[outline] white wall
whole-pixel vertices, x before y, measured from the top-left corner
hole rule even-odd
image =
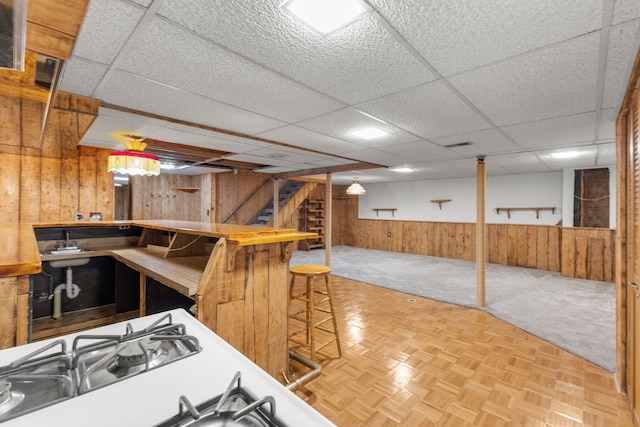
[[[369,184],[364,183],[367,193],[359,198],[359,218],[366,219],[404,220],[446,222],[476,222],[476,182],[475,178],[464,179],[430,180],[396,183]],[[557,172],[487,177],[486,198],[486,223],[496,223],[554,225],[562,221],[564,226],[572,226],[573,204],[573,169],[565,172]],[[511,218],[504,212],[496,213],[496,207],[556,207],[555,213],[548,211],[541,211],[537,220],[535,211],[519,211],[511,212]],[[610,168],[610,183],[612,228],[615,228],[615,168]],[[451,199],[451,202],[443,203],[441,211],[436,203],[429,202],[435,199]],[[374,208],[395,208],[394,217],[389,211],[379,211],[377,218]]]

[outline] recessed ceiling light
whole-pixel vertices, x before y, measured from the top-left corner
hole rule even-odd
[[[564,159],[573,158],[578,156],[581,154],[577,151],[562,151],[564,152],[559,152],[551,153],[551,157],[558,159]]]
[[[314,29],[322,34],[327,34],[340,28],[355,20],[366,11],[362,5],[356,0],[289,0],[281,6],[292,13]]]
[[[400,173],[408,173],[413,172],[413,169],[407,166],[403,166],[401,167],[391,168],[392,171]]]
[[[371,128],[366,128],[351,132],[351,134],[365,140],[373,139],[387,135],[387,132],[378,128],[370,127]]]

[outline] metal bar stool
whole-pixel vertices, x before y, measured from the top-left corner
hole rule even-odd
[[[315,358],[315,353],[335,341],[337,346],[338,357],[342,357],[341,346],[337,326],[329,280],[330,267],[322,265],[305,264],[296,266],[290,268],[291,280],[289,292],[290,300],[289,304],[290,318],[303,323],[304,327],[290,333],[290,340],[295,343],[310,347],[311,359]],[[297,276],[306,277],[306,287],[305,292],[297,294],[293,293]],[[328,340],[316,346],[316,330],[322,331],[324,335],[329,335]],[[304,301],[304,306],[293,313],[291,303],[295,300]],[[324,290],[314,285],[314,278],[324,276]],[[305,339],[304,344],[294,338],[303,331],[305,332]],[[332,321],[333,329],[328,328],[326,323]],[[316,319],[316,312],[320,313],[321,319]]]

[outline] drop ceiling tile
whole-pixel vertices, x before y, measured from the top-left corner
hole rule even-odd
[[[416,163],[449,159],[460,157],[460,155],[450,150],[428,141],[423,140],[406,144],[397,145],[378,148],[382,151],[400,156],[406,159],[405,162],[411,165]]]
[[[501,126],[591,111],[595,109],[599,51],[599,34],[592,34],[546,48],[509,60],[484,67],[452,77],[449,80],[459,91],[496,124]]]
[[[59,87],[62,91],[88,97],[90,97],[95,89],[103,78],[108,69],[107,65],[77,57],[73,57],[67,64],[61,79]]]
[[[427,139],[448,135],[469,132],[489,128],[491,125],[464,102],[450,89],[441,81],[436,81],[355,106],[359,109],[403,129]]]
[[[111,64],[128,39],[145,12],[140,8],[119,0],[91,0],[82,25],[74,48],[73,55],[105,64]]]
[[[110,143],[110,148],[117,149],[123,149],[124,145],[121,140],[121,134],[131,133],[147,137],[158,129],[155,125],[150,125],[146,123],[138,121],[130,120],[103,115],[99,115],[87,132],[85,136],[88,139],[103,141],[104,146]],[[114,129],[118,129],[118,134],[114,134]]]
[[[386,146],[392,144],[399,144],[414,141],[420,138],[412,134],[390,124],[382,122],[365,114],[353,108],[347,108],[297,123],[298,126],[323,134],[355,143],[359,146],[366,147],[373,147]],[[389,133],[385,136],[368,140],[362,139],[350,133],[367,127],[376,127]]]
[[[275,159],[291,163],[301,163],[310,162],[324,158],[324,156],[320,155],[315,156],[314,153],[283,147],[269,147],[267,148],[263,148],[255,149],[246,153],[249,155]]]
[[[497,129],[488,129],[485,130],[462,134],[430,139],[435,143],[443,147],[447,145],[471,141],[472,145],[457,147],[452,147],[447,149],[460,154],[469,155],[491,154],[495,153],[513,151],[520,148],[506,136]]]
[[[640,17],[640,3],[636,0],[616,0],[615,2],[612,23],[614,25],[630,20]]]
[[[411,160],[406,157],[383,151],[369,148],[351,152],[342,153],[343,156],[358,160],[358,161],[370,163],[383,166],[393,166],[404,165]]]
[[[354,163],[354,161],[350,159],[336,158],[330,158],[326,159],[315,160],[309,163],[315,166],[320,167],[340,166]]]
[[[595,139],[596,119],[596,112],[591,112],[575,115],[560,117],[515,125],[500,128],[515,141],[521,148],[534,148],[556,146],[560,146],[587,141],[592,141]]]
[[[505,167],[512,166],[520,167],[526,165],[541,165],[542,163],[539,157],[535,153],[531,152],[524,152],[522,153],[516,153],[499,155],[495,155],[487,157],[486,161],[487,165],[494,164]]]
[[[407,41],[440,73],[446,76],[481,66],[600,29],[602,25],[602,0],[539,0],[535,1],[507,0],[490,0],[460,1],[438,0],[433,1],[415,0],[372,0],[373,5]]]
[[[601,116],[598,137],[599,140],[604,140],[606,139],[615,140],[616,136],[616,122],[618,114],[619,108],[612,108],[614,109],[601,110]]]
[[[639,46],[639,41],[638,34],[640,26],[640,21],[635,21],[629,23],[612,27],[609,32],[609,44],[607,52],[607,57],[602,107],[606,108],[619,107],[624,96]]]
[[[124,72],[118,70],[108,82],[103,86],[104,90],[103,100],[108,103],[177,119],[249,134],[262,132],[281,126],[285,123],[227,105],[187,92]]]
[[[544,163],[540,163],[536,164],[528,164],[516,166],[505,166],[504,168],[514,174],[524,174],[543,173],[555,171],[557,169],[553,169]]]
[[[154,0],[131,0],[134,1],[136,3],[145,7],[149,7],[153,1]]]
[[[257,145],[253,144],[244,143],[237,141],[233,142],[216,137],[213,132],[206,136],[201,134],[190,132],[180,131],[168,128],[159,128],[148,134],[146,134],[148,138],[169,142],[223,151],[227,151],[235,153],[241,153],[256,150]]]
[[[283,127],[258,134],[256,136],[281,142],[295,145],[301,147],[316,150],[322,152],[333,154],[338,154],[349,151],[357,150],[362,148],[356,144],[316,132],[293,125],[283,126]]]
[[[270,117],[285,121],[294,122],[342,108],[343,104],[218,46],[188,30],[159,18],[153,18],[141,32],[121,63],[122,69],[149,79],[153,80]]]
[[[321,36],[280,8],[281,0],[230,1],[226,0],[194,0],[186,3],[182,0],[166,0],[158,13],[238,53],[347,104],[354,104],[426,82],[435,78],[423,65],[370,14],[342,29],[326,36]],[[340,76],[333,79],[327,76]]]

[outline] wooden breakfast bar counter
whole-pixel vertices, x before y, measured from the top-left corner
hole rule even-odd
[[[288,304],[288,266],[295,241],[317,237],[315,233],[299,232],[293,229],[276,229],[263,227],[176,221],[145,221],[77,222],[37,224],[0,224],[0,244],[3,254],[0,264],[0,305],[2,303],[0,348],[26,343],[28,334],[29,275],[42,271],[42,261],[98,256],[110,256],[139,273],[139,283],[129,284],[140,288],[140,316],[145,314],[146,278],[150,278],[192,299],[195,305],[197,318],[224,339],[273,376],[280,379],[282,370],[286,371],[288,358],[287,324]],[[99,247],[99,249],[67,254],[41,254],[34,229],[119,226],[140,227],[142,231],[136,246]]]

